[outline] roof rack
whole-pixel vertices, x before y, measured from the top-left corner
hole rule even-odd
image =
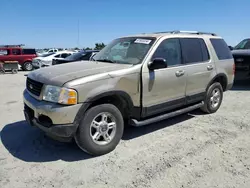
[[[193,34],[202,35],[203,34],[207,35],[218,36],[214,33],[207,32],[195,31],[187,31],[175,30],[173,31],[168,31],[158,32],[154,32],[155,34],[166,33],[176,34],[183,33]]]
[[[0,47],[21,47],[26,45],[23,44],[19,44],[15,45],[0,45]]]

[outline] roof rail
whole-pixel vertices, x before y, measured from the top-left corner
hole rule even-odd
[[[0,45],[0,47],[21,47],[26,45],[23,44],[19,44],[15,45]]]
[[[195,34],[199,35],[203,34],[207,35],[218,36],[214,33],[207,32],[195,31],[187,31],[175,30],[173,31],[168,31],[158,32],[154,32],[155,34],[166,33],[177,34],[182,33]]]

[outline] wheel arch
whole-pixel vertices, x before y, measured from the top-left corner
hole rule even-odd
[[[79,124],[80,121],[84,115],[87,110],[92,107],[100,104],[107,103],[115,105],[121,112],[125,120],[126,119],[130,116],[134,107],[133,102],[129,94],[124,91],[118,90],[109,90],[111,91],[106,91],[99,94],[97,94],[86,99],[75,118],[75,123]]]
[[[208,90],[209,86],[213,84],[214,82],[218,82],[222,85],[223,91],[226,91],[227,90],[228,80],[226,74],[222,73],[217,74],[212,80],[211,80],[207,86],[206,91]]]

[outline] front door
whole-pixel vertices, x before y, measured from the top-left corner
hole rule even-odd
[[[185,104],[185,97],[186,79],[185,66],[182,65],[181,51],[179,39],[175,38],[169,38],[164,40],[158,41],[159,45],[156,49],[149,61],[151,61],[155,58],[161,58],[165,59],[167,64],[167,68],[157,69],[150,71],[148,68],[148,62],[144,63],[142,73],[142,85],[143,83],[142,92],[142,105],[143,107],[142,116],[149,116],[175,109]]]

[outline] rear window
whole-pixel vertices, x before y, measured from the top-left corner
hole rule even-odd
[[[211,42],[213,47],[214,48],[216,53],[219,60],[232,59],[233,57],[231,52],[229,48],[228,47],[227,43],[222,39],[210,39]]]
[[[204,39],[194,38],[182,38],[180,39],[183,56],[184,63],[196,63],[203,62],[209,60],[209,56],[207,48],[205,42],[202,40]]]
[[[31,54],[29,55],[33,54],[36,54],[36,50],[34,49],[23,49],[23,54]]]
[[[10,53],[10,50],[4,49],[0,49],[0,56],[7,55],[11,54]]]

